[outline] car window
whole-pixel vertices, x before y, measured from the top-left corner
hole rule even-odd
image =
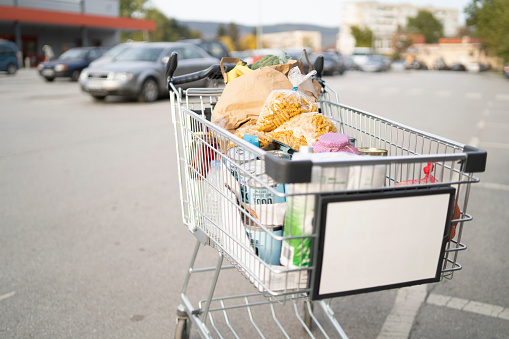
[[[98,50],[91,50],[89,53],[88,58],[89,60],[93,60],[97,58],[99,55],[97,51]]]
[[[213,56],[220,57],[221,57],[226,54],[222,47],[219,43],[207,42],[209,43],[205,43],[203,46],[199,46],[201,47],[211,55]]]
[[[59,59],[62,60],[81,60],[85,59],[88,52],[87,50],[79,49],[70,49],[62,54]]]
[[[196,50],[196,49],[189,47],[182,47],[181,49],[180,47],[179,58],[184,59],[196,59],[203,58],[203,55]]]
[[[123,61],[149,61],[156,62],[163,50],[163,48],[157,47],[147,47],[130,47],[121,52],[116,58],[116,60]]]

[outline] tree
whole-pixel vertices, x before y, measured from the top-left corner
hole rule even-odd
[[[143,16],[145,4],[147,3],[147,0],[120,0],[120,15],[124,17],[138,18],[141,16]]]
[[[463,10],[466,14],[468,26],[473,26],[474,30],[474,36],[481,39],[483,45],[490,54],[500,57],[507,61],[509,60],[509,2],[506,0],[471,0],[472,2]]]
[[[227,35],[227,32],[223,24],[220,24],[217,29],[216,34],[216,36],[218,39],[222,37]]]
[[[150,3],[146,0],[121,0],[120,3],[121,15],[129,17],[146,19],[155,21],[156,27],[155,31],[149,33],[140,31],[122,32],[121,37],[121,41],[131,40],[140,41],[144,40],[153,41],[176,41],[181,39],[194,38],[201,38],[201,32],[197,31],[191,30],[185,25],[179,24],[177,20],[167,17],[155,7],[147,5]]]
[[[415,17],[411,17],[407,19],[407,28],[409,32],[411,32],[424,35],[426,43],[437,43],[440,38],[443,37],[443,27],[441,23],[435,18],[431,12],[424,10],[420,10]]]
[[[362,28],[358,26],[351,26],[350,29],[351,29],[351,33],[355,39],[356,41],[356,47],[372,47],[373,33],[368,27]]]

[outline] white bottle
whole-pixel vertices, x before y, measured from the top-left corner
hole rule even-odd
[[[209,229],[210,234],[212,235],[217,233],[217,227],[221,227],[222,219],[221,215],[222,209],[222,199],[225,199],[222,195],[222,187],[224,184],[221,175],[221,162],[218,160],[212,160],[210,163],[210,167],[206,177],[207,181],[205,192],[205,200],[204,202],[206,219],[210,219],[205,222]]]

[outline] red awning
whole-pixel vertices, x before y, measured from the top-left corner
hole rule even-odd
[[[59,25],[94,27],[127,30],[143,30],[154,31],[156,27],[154,20],[139,19],[135,19],[123,17],[115,17],[64,12],[25,8],[6,6],[0,6],[0,20],[9,21],[16,21],[28,23],[39,23]]]

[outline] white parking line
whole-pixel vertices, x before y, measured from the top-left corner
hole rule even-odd
[[[0,296],[0,301],[8,298],[12,296],[17,292],[14,291],[9,293],[8,293]]]
[[[415,285],[417,286],[408,287],[399,289],[396,298],[394,306],[384,323],[377,339],[407,339],[409,335],[417,313],[422,304],[425,300],[427,291],[427,285]]]
[[[505,101],[509,101],[509,95],[507,94],[496,94],[495,96],[496,100]]]
[[[441,97],[450,97],[452,94],[452,92],[447,90],[443,90],[435,92],[435,95]]]
[[[467,92],[466,94],[465,92],[465,97],[471,99],[482,99],[482,94],[478,92]]]
[[[427,304],[446,307],[464,311],[506,320],[509,320],[509,308],[505,308],[501,306],[484,303],[461,298],[451,297],[433,293],[431,293],[426,300]]]

